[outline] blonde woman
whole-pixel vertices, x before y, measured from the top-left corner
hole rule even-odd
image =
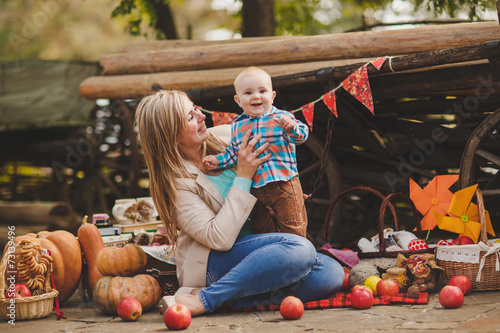
[[[317,252],[312,244],[306,238],[292,234],[279,233],[251,234],[248,219],[257,199],[250,194],[251,183],[259,165],[270,158],[270,154],[266,154],[267,143],[255,150],[260,134],[253,137],[250,131],[245,134],[239,151],[236,169],[207,170],[202,161],[207,154],[219,154],[226,145],[224,141],[209,132],[205,123],[205,115],[199,111],[185,93],[178,91],[159,91],[143,99],[137,107],[136,118],[141,144],[150,174],[150,191],[159,214],[175,247],[175,259],[180,287],[175,296],[167,296],[161,301],[164,307],[178,302],[187,305],[193,316],[214,311],[221,306],[236,307],[270,304],[280,304],[284,297],[292,294],[305,302],[333,296],[341,287],[344,276],[342,267],[334,260]]]

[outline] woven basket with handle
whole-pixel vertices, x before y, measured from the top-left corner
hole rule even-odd
[[[479,244],[439,246],[436,250],[436,260],[438,265],[444,269],[442,275],[445,280],[449,280],[454,276],[463,275],[467,276],[470,280],[472,284],[472,290],[476,291],[493,290],[500,290],[500,243],[491,244],[488,240],[486,229],[486,217],[483,198],[481,191],[478,187],[476,190],[476,196],[479,213],[479,218],[481,225],[480,241]]]
[[[399,224],[395,209],[391,202],[394,198],[401,198],[408,202],[412,209],[415,220],[415,225],[417,229],[417,236],[422,239],[422,231],[419,216],[414,204],[410,197],[402,193],[392,193],[387,196],[382,195],[381,193],[368,187],[353,187],[340,193],[332,202],[325,221],[324,229],[324,238],[326,242],[329,230],[334,230],[334,227],[338,221],[334,221],[332,227],[328,228],[328,221],[330,221],[330,215],[334,207],[344,195],[352,193],[352,192],[361,191],[372,193],[379,197],[382,201],[379,211],[378,228],[378,234],[383,235],[385,226],[384,220],[387,207],[389,207],[394,220],[395,231],[399,231]],[[395,258],[400,253],[406,256],[423,253],[433,253],[433,248],[411,251],[386,251],[384,237],[380,237],[379,251],[375,252],[358,252],[359,258],[380,258],[384,257],[391,258]]]
[[[14,263],[14,252],[6,252],[4,255],[0,264],[0,317],[5,320],[12,320],[16,321],[42,318],[48,316],[53,309],[54,298],[58,295],[58,291],[51,287],[51,279],[50,277],[51,269],[47,270],[44,286],[44,294],[27,297],[8,299],[5,296],[5,292],[8,288],[7,284],[6,275],[7,273],[9,277],[15,274],[15,269],[9,269],[10,265]],[[41,255],[44,251],[38,244],[32,243],[34,247]]]

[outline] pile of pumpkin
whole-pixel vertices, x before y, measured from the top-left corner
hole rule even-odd
[[[92,291],[93,300],[102,311],[107,314],[115,314],[119,303],[124,297],[135,297],[141,304],[144,312],[154,309],[161,297],[161,287],[155,278],[147,274],[140,274],[144,269],[147,263],[147,255],[140,246],[133,244],[127,244],[122,248],[105,246],[101,235],[95,224],[82,223],[78,231],[78,239],[69,232],[61,230],[50,232],[44,231],[37,234],[29,234],[16,237],[14,242],[18,244],[24,241],[30,241],[39,245],[43,248],[50,250],[53,260],[53,271],[55,287],[59,292],[59,302],[63,303],[69,299],[78,288],[83,272],[82,250],[87,266],[87,274],[89,286]]]

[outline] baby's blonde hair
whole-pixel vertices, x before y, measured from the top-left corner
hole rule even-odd
[[[246,68],[239,73],[235,79],[233,83],[235,89],[237,93],[237,91],[239,83],[243,77],[249,76],[260,75],[264,74],[269,80],[269,83],[272,89],[272,81],[271,77],[266,71],[261,68],[253,66],[250,67]]]

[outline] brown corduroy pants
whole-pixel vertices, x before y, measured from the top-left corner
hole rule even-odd
[[[303,191],[297,175],[288,181],[281,181],[273,182],[259,188],[252,188],[251,192],[258,200],[251,215],[251,225],[254,233],[260,233],[279,232],[296,234],[305,237],[307,232],[307,215],[304,203]],[[274,217],[270,215],[266,206],[271,208],[275,213]]]

